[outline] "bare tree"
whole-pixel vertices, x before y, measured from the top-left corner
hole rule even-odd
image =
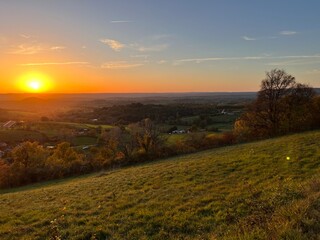
[[[310,128],[312,126],[313,114],[311,107],[315,94],[313,89],[307,85],[298,83],[296,83],[295,78],[284,71],[284,70],[274,69],[266,73],[266,78],[261,81],[261,88],[255,102],[249,106],[246,113],[242,115],[240,119],[236,122],[235,127],[236,134],[251,136],[248,138],[262,138],[268,136],[273,136],[290,132],[298,131]]]
[[[274,69],[266,73],[266,77],[261,84],[261,88],[258,94],[256,105],[258,116],[259,121],[269,129],[271,134],[274,135],[278,133],[281,116],[283,109],[282,99],[288,95],[292,94],[294,88],[296,84],[294,77],[288,74],[283,70]]]
[[[148,155],[152,153],[156,153],[157,149],[161,146],[162,140],[160,136],[160,133],[157,127],[149,118],[143,120],[139,123],[134,125],[131,125],[131,134],[134,136],[139,147]]]

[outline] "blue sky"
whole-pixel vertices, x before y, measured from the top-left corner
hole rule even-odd
[[[35,0],[11,0],[0,2],[0,63],[12,71],[1,76],[1,81],[15,77],[14,73],[22,73],[31,70],[41,71],[54,77],[58,92],[64,82],[69,81],[71,86],[76,84],[83,86],[95,84],[102,91],[142,91],[156,92],[179,91],[234,91],[257,90],[265,72],[273,68],[281,68],[295,76],[299,82],[303,82],[320,87],[320,1],[313,0],[307,1],[288,0],[274,1],[248,0],[200,1],[138,0],[114,1],[92,0],[45,1]],[[75,71],[79,73],[78,81],[67,77],[74,76]],[[98,91],[92,86],[89,91]],[[5,90],[10,91],[9,85]]]

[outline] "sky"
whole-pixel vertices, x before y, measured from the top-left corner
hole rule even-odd
[[[55,93],[160,92],[188,92],[257,91],[266,72],[274,68],[283,69],[295,77],[298,82],[309,84],[314,87],[320,87],[320,0],[303,1],[299,0],[187,0],[57,0],[53,1],[29,0],[0,1],[0,93],[13,93],[31,91],[22,83],[34,78],[40,79],[46,85],[40,90]]]

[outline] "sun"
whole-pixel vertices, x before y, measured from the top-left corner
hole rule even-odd
[[[37,73],[33,72],[32,73],[28,73],[21,76],[18,82],[18,86],[23,92],[36,93],[42,93],[46,92],[50,90],[52,86],[52,84],[49,78],[45,75],[41,73]]]
[[[28,87],[30,88],[30,90],[36,91],[40,91],[42,86],[41,80],[32,80],[28,83]]]

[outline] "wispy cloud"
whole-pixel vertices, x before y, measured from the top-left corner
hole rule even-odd
[[[317,54],[313,55],[298,55],[278,56],[253,56],[233,57],[215,57],[199,58],[195,58],[179,59],[174,61],[174,65],[180,65],[184,63],[199,63],[211,61],[241,61],[262,60],[288,60],[292,59],[293,60],[314,59],[319,59],[320,61],[320,54]]]
[[[141,58],[146,59],[150,56],[149,55],[141,54],[139,55],[132,55],[129,57],[134,58]]]
[[[49,49],[52,50],[62,50],[66,48],[65,46],[53,46]]]
[[[258,39],[246,36],[242,36],[242,40],[243,39],[247,41],[255,41]]]
[[[54,65],[86,65],[90,64],[87,62],[75,61],[72,61],[68,62],[47,62],[33,63],[29,63],[17,64],[20,66],[37,66]]]
[[[21,37],[25,39],[30,39],[32,37],[30,35],[22,34],[20,34],[20,38]]]
[[[8,53],[10,54],[21,55],[31,55],[36,54],[47,51],[53,51],[65,49],[65,47],[63,46],[46,46],[39,44],[21,44],[17,46],[11,48]]]
[[[25,55],[29,55],[36,54],[40,52],[44,51],[44,49],[43,47],[39,45],[21,44],[19,45],[8,52],[10,54]]]
[[[125,61],[117,61],[113,62],[107,62],[102,64],[101,67],[101,68],[108,69],[126,69],[139,67],[145,65],[142,63],[132,63]]]
[[[116,40],[112,39],[100,39],[100,42],[104,44],[109,46],[109,47],[115,51],[119,51],[126,47],[126,45]]]
[[[110,23],[131,23],[134,21],[128,20],[112,20],[114,21],[110,21]]]
[[[276,62],[271,62],[266,65],[273,66],[286,66],[303,65],[307,65],[320,63],[320,56],[319,59],[304,58],[292,60]]]
[[[281,30],[280,35],[286,35],[286,36],[298,34],[297,33],[296,31],[291,31],[285,30],[287,31],[282,31]]]
[[[174,65],[179,65],[185,63],[191,62],[195,63],[199,63],[211,61],[229,61],[246,60],[258,60],[266,58],[267,57],[255,56],[249,56],[247,57],[217,57],[199,58],[195,58],[179,59],[174,61]]]
[[[99,41],[104,44],[108,46],[115,51],[120,51],[125,48],[141,52],[141,53],[152,52],[158,52],[166,50],[169,46],[168,44],[164,44],[148,45],[143,45],[139,43],[136,43],[126,44],[114,39],[111,39],[107,38],[105,39],[100,39]]]
[[[299,33],[295,31],[291,31],[285,30],[287,31],[282,31],[276,34],[278,36],[262,36],[258,38],[254,37],[250,37],[245,35],[241,37],[243,40],[248,41],[254,41],[270,39],[275,39],[279,38],[279,35],[286,36],[288,36],[297,34]]]

